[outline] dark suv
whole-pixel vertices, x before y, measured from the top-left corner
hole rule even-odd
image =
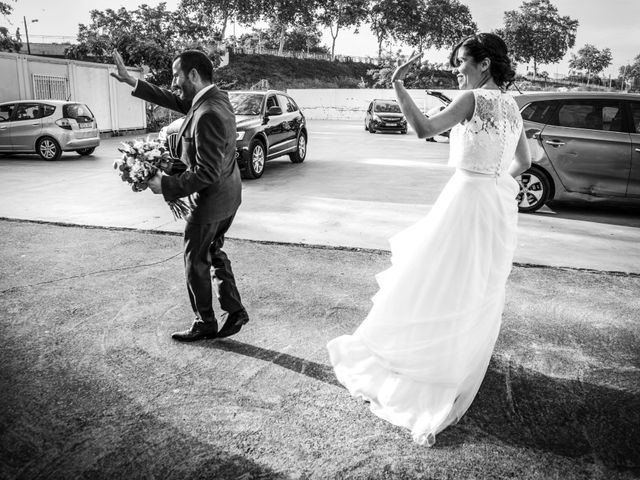
[[[244,178],[258,178],[263,175],[266,161],[288,154],[292,163],[302,163],[306,156],[308,135],[305,117],[293,99],[284,92],[272,90],[266,91],[229,91],[228,95],[236,116],[237,138],[236,159]],[[168,137],[177,133],[183,120],[182,117],[160,131],[159,139],[167,139],[170,145],[177,143]]]

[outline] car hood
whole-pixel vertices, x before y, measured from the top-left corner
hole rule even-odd
[[[249,115],[236,115],[236,125],[237,129],[241,129],[246,130],[257,126],[262,123],[261,117],[257,116]]]
[[[395,118],[404,118],[404,115],[401,113],[396,113],[378,112],[374,112],[377,116],[381,117],[397,119]]]
[[[237,129],[247,129],[255,127],[260,125],[262,121],[260,116],[248,115],[235,115]],[[174,133],[178,133],[182,124],[184,120],[184,116],[174,121],[161,129],[161,137],[165,138],[169,135]]]

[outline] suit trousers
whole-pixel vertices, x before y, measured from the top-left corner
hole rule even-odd
[[[224,242],[224,236],[232,223],[234,215],[223,220],[208,224],[195,224],[187,221],[184,236],[184,254],[185,270],[188,293],[192,308],[198,321],[206,323],[216,322],[213,306],[213,295],[214,289],[222,311],[222,315],[235,313],[244,309],[235,281],[230,262],[226,254],[222,249]]]

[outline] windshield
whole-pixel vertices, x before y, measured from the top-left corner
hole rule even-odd
[[[229,98],[235,114],[238,115],[260,115],[262,103],[264,97],[264,93],[240,92],[229,92]]]
[[[376,102],[374,109],[375,112],[388,113],[401,113],[399,105],[395,102],[390,101],[388,102]]]

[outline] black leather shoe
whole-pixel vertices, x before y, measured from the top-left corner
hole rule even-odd
[[[187,342],[195,341],[203,339],[212,339],[217,337],[217,325],[215,321],[211,323],[194,322],[190,329],[183,331],[175,332],[172,334],[172,338],[178,341]]]
[[[249,323],[249,317],[245,309],[239,311],[229,315],[226,321],[220,331],[217,335],[217,338],[222,338],[230,336],[235,334],[239,332],[244,324]]]

